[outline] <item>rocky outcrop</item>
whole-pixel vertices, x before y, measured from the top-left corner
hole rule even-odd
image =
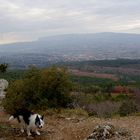
[[[5,90],[8,86],[9,85],[8,81],[4,79],[0,79],[0,97],[1,99],[4,98],[6,93]]]
[[[127,140],[125,139],[129,140],[127,139],[132,140],[136,140],[136,139],[132,137],[132,135],[130,131],[124,128],[115,128],[113,125],[109,124],[105,124],[103,125],[99,125],[95,127],[93,131],[85,140],[108,140],[108,139],[112,140],[116,139]]]

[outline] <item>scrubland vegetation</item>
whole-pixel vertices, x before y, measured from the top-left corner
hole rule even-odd
[[[83,65],[79,67],[70,66],[66,67],[66,65],[60,67],[61,66],[50,67],[44,68],[30,67],[25,70],[8,70],[4,73],[0,73],[0,77],[9,80],[9,86],[7,90],[6,98],[3,100],[2,104],[5,110],[0,113],[0,137],[10,137],[8,139],[17,138],[17,140],[21,139],[25,137],[25,135],[21,135],[20,131],[16,128],[13,129],[9,123],[7,123],[8,116],[9,113],[13,113],[17,109],[23,107],[31,109],[34,112],[39,112],[45,114],[46,125],[42,133],[42,136],[38,139],[42,140],[44,139],[53,140],[60,139],[77,140],[81,140],[88,136],[92,132],[94,127],[98,124],[102,124],[108,122],[110,122],[116,126],[123,126],[129,129],[139,138],[139,128],[138,128],[140,112],[140,84],[139,73],[136,74],[138,75],[117,73],[118,81],[111,78],[103,78],[96,76],[90,76],[88,72],[95,72],[95,70],[87,69],[87,74],[88,75],[73,74],[69,69],[73,68],[79,71],[86,71]],[[97,71],[98,74],[103,73],[104,70],[100,71]]]
[[[130,84],[125,83],[125,81],[122,82],[122,79],[115,81],[111,79],[107,79],[103,78],[74,75],[65,68],[56,66],[58,67],[52,67],[40,69],[35,67],[32,67],[27,70],[23,70],[9,71],[2,76],[10,81],[10,85],[7,90],[7,94],[5,100],[3,101],[3,105],[7,112],[12,112],[17,109],[23,107],[27,107],[33,110],[43,110],[51,108],[58,109],[62,108],[69,109],[81,109],[84,111],[86,111],[89,116],[104,117],[111,117],[117,115],[124,116],[137,113],[140,111],[140,105],[138,101],[139,95],[140,97],[139,91],[138,82]]]

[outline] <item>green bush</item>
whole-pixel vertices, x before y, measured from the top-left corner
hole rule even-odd
[[[113,97],[112,96],[112,100],[117,102],[120,101],[124,101],[129,99],[130,97],[126,95],[123,93],[119,94],[117,96]]]
[[[94,101],[100,102],[105,101],[110,99],[111,97],[109,93],[100,93],[96,94],[94,98],[96,100]]]
[[[71,87],[71,83],[69,79],[69,77],[66,70],[65,69],[53,67],[53,68],[46,69],[40,70],[36,68],[30,68],[25,75],[23,79],[19,80],[14,81],[16,82],[11,83],[7,91],[6,97],[3,102],[4,107],[7,111],[8,112],[12,112],[16,109],[23,107],[26,107],[32,109],[43,109],[49,107],[56,107],[54,108],[61,107],[66,107],[69,102],[70,104],[71,100],[70,91]]]
[[[89,86],[85,86],[87,87],[82,86],[84,87],[83,90],[84,93],[92,93],[93,94],[98,93],[102,90],[101,89],[99,86],[91,85]]]
[[[123,102],[119,109],[119,112],[120,116],[125,116],[129,115],[133,113],[136,113],[137,112],[137,108],[136,104],[132,101],[125,101],[127,102]]]

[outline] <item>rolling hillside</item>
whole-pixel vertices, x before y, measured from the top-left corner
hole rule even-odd
[[[140,35],[138,34],[115,33],[97,33],[95,34],[78,34],[60,35],[48,37],[41,38],[35,41],[31,42],[26,42],[0,45],[0,63],[5,62],[9,63],[13,68],[25,68],[29,65],[36,65],[42,67],[52,63],[68,61],[78,61],[93,60],[114,59],[120,58],[131,59],[139,59],[140,57]]]

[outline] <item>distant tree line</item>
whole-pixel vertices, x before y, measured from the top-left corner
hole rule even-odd
[[[64,62],[63,65],[65,65],[73,67],[80,68],[86,65],[91,65],[91,66],[95,65],[97,66],[112,67],[119,67],[129,65],[140,65],[140,59],[132,59],[134,60],[130,59],[117,59],[113,60],[96,60],[82,61],[78,62],[80,61],[66,62],[68,63]]]

